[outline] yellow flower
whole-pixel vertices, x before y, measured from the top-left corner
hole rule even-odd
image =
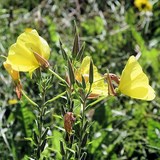
[[[108,86],[106,82],[105,84],[103,77],[99,74],[97,69],[96,66],[93,65],[93,71],[94,79],[91,90],[91,95],[90,93],[89,98],[96,98],[100,96],[108,96]],[[81,66],[75,71],[75,79],[80,82],[82,82],[82,76],[84,77],[86,84],[86,90],[89,91],[90,84],[89,83],[89,72],[91,57],[87,56],[83,59]]]
[[[13,81],[19,81],[20,78],[19,73],[19,72],[13,69],[11,65],[12,64],[10,64],[6,62],[3,63],[3,64],[5,68],[10,75],[12,77]]]
[[[147,0],[135,0],[134,3],[135,6],[141,11],[151,11],[152,10],[152,6],[150,2]]]
[[[48,61],[50,54],[50,49],[48,43],[41,37],[39,35],[36,30],[28,29],[18,37],[16,43],[14,44],[10,47],[7,59],[7,63],[10,64],[11,64],[12,68],[17,71],[28,72],[31,74],[36,69],[40,67],[48,67],[49,65]]]
[[[134,56],[131,56],[128,61],[124,69],[120,78],[120,82],[118,88],[123,94],[129,96],[133,98],[145,100],[153,100],[155,97],[155,92],[151,86],[150,87],[148,78],[144,72],[143,72],[141,67]]]

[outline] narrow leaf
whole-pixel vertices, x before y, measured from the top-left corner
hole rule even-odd
[[[40,147],[42,153],[43,149],[44,150],[47,140],[46,138],[42,143]]]
[[[85,160],[87,156],[87,154],[88,153],[84,152],[81,157],[80,160]]]
[[[83,132],[85,132],[88,126],[89,123],[90,122],[86,121],[84,126],[83,127]]]
[[[66,113],[66,109],[64,108],[67,108],[63,105],[61,105],[61,109],[62,115],[65,115]]]
[[[43,140],[45,139],[49,129],[49,127],[47,127],[45,131],[43,133],[41,137],[42,141]]]
[[[85,146],[87,142],[88,137],[88,133],[86,133],[83,138],[82,140],[81,147],[85,147]]]
[[[64,155],[65,155],[65,151],[63,142],[61,140],[60,142],[60,146],[61,154]]]
[[[34,136],[34,141],[37,146],[38,143],[38,137],[35,131],[33,132]]]
[[[62,46],[62,42],[59,40],[61,52],[64,59],[67,60],[68,58],[66,51],[64,50]]]

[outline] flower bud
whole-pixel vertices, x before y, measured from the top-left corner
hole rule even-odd
[[[64,116],[64,127],[66,131],[66,132],[70,134],[72,132],[72,128],[73,124],[76,119],[74,117],[72,112],[67,112]]]

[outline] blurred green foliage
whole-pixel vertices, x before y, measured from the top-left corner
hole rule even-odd
[[[73,43],[73,21],[75,20],[79,29],[81,40],[86,42],[85,54],[92,56],[95,64],[103,74],[109,69],[112,73],[120,74],[129,56],[134,55],[141,54],[140,61],[144,71],[150,75],[150,83],[156,91],[156,99],[151,102],[145,102],[124,97],[116,97],[104,100],[92,107],[87,114],[88,118],[94,122],[89,135],[88,152],[87,160],[97,159],[120,160],[124,159],[139,160],[158,160],[160,156],[160,110],[159,112],[160,104],[160,76],[159,72],[160,68],[160,8],[159,10],[160,2],[155,0],[153,2],[153,8],[152,12],[140,12],[133,6],[133,1],[117,0],[91,0],[87,1],[77,0],[73,1],[67,0],[57,1],[59,0],[36,0],[32,1],[12,0],[1,1],[0,6],[0,54],[6,56],[10,45],[16,41],[17,36],[27,28],[35,28],[43,38],[47,40],[52,50],[50,60],[51,66],[63,77],[65,77],[66,67],[60,51],[59,38],[62,40],[65,49],[68,53]],[[35,116],[34,107],[29,104],[24,98],[16,104],[10,105],[7,100],[16,98],[14,90],[14,85],[2,65],[5,59],[1,57],[0,64],[0,125],[0,160],[12,159],[17,160],[21,159],[26,160],[33,153],[30,149],[33,144],[30,138],[35,130]],[[59,141],[64,135],[63,123],[60,110],[61,105],[66,103],[65,98],[60,101],[57,101],[50,105],[48,110],[51,114],[45,119],[46,125],[51,127],[48,138],[50,140],[46,149],[43,153],[42,159],[61,159]],[[24,89],[33,100],[39,100],[36,79],[30,80],[29,75],[23,74],[22,82]],[[56,77],[53,81],[54,86],[48,90],[47,97],[49,99],[63,91],[63,86],[58,85]],[[46,76],[44,72],[43,76]]]

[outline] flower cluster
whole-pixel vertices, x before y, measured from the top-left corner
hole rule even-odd
[[[86,56],[81,63],[79,67],[75,69],[74,74],[75,74],[75,78],[78,82],[82,83],[82,77],[85,81],[86,85],[86,92],[90,91],[88,98],[97,98],[100,96],[116,95],[119,91],[123,94],[135,98],[145,100],[153,100],[155,97],[155,93],[151,86],[149,85],[149,81],[147,77],[143,71],[141,67],[134,56],[130,57],[124,69],[120,78],[113,74],[106,74],[103,76],[98,73],[97,67],[93,65],[93,83],[90,90],[89,75],[91,57]],[[13,80],[16,84],[17,92],[18,97],[20,98],[20,91],[22,87],[20,83],[20,79],[19,72],[28,72],[31,76],[34,70],[40,67],[44,68],[48,68],[49,66],[48,60],[50,55],[50,49],[48,43],[41,37],[39,35],[36,30],[28,29],[18,37],[17,42],[10,47],[7,59],[4,63],[5,68],[11,76]],[[111,81],[115,81],[118,85],[117,89],[114,88]],[[106,83],[105,78],[107,81]]]

